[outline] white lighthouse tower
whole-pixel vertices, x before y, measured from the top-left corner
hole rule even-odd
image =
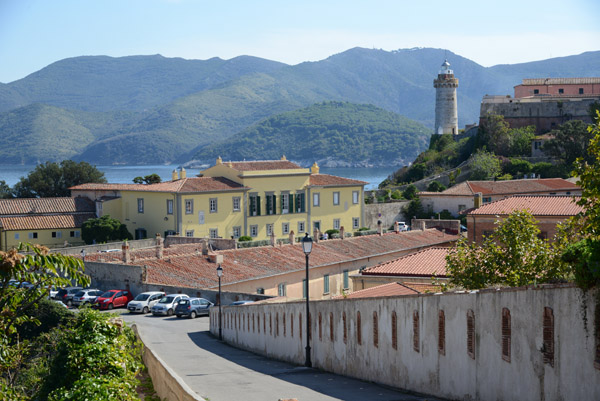
[[[440,69],[437,79],[434,79],[434,88],[436,88],[435,120],[434,133],[439,134],[449,134],[458,135],[457,101],[456,92],[458,85],[458,79],[454,77],[453,70],[450,69],[450,64],[446,59]]]

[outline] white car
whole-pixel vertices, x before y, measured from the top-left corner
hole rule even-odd
[[[405,222],[402,222],[398,221],[399,230],[400,232],[409,231],[410,229],[408,225],[407,226]]]
[[[148,313],[155,304],[166,295],[164,292],[153,291],[155,292],[147,292],[141,293],[128,303],[127,308],[130,313]]]
[[[169,316],[173,315],[175,309],[179,301],[183,299],[189,299],[189,296],[185,294],[170,294],[161,298],[151,309],[153,315],[164,315]]]

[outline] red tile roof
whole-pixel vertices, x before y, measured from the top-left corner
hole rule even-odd
[[[30,230],[53,229],[80,228],[84,222],[90,218],[94,218],[96,217],[94,213],[84,213],[82,214],[45,215],[22,216],[12,217],[0,217],[0,227],[5,230]]]
[[[440,291],[440,287],[435,285],[419,283],[399,282],[394,282],[373,287],[366,289],[360,290],[344,295],[333,297],[333,299],[346,299],[367,298],[380,297],[397,296],[412,295],[430,292],[432,293]]]
[[[568,191],[580,191],[579,186],[561,178],[550,178],[546,179],[527,179],[499,181],[467,181],[454,186],[440,193],[426,193],[429,195],[433,194],[444,195],[473,195],[477,193],[481,193],[485,196],[495,195],[524,194],[533,194],[543,192]]]
[[[458,240],[459,236],[446,234],[434,229],[429,230],[356,237],[340,240],[328,240],[315,243],[310,258],[311,267],[323,266],[396,251],[413,249],[445,243]],[[147,283],[205,288],[217,286],[216,265],[195,251],[202,248],[199,244],[173,246],[164,249],[163,259],[156,259],[154,249],[130,251],[133,259],[130,265],[147,265]],[[302,271],[305,267],[305,257],[300,245],[283,245],[275,247],[270,246],[231,250],[217,251],[225,257],[222,264],[224,271],[222,282],[226,284],[255,279],[296,271]],[[95,254],[86,256],[86,261],[109,262],[122,263],[121,252]]]
[[[412,276],[429,277],[433,276],[446,277],[446,257],[450,249],[436,247],[427,249],[401,257],[395,260],[387,262],[365,269],[360,273],[363,275],[402,276]]]
[[[263,171],[274,170],[297,169],[303,168],[297,164],[287,160],[272,160],[270,161],[243,161],[227,162],[223,162],[223,164],[229,165],[233,168],[239,171]]]
[[[469,215],[507,215],[516,210],[528,210],[533,216],[573,216],[584,211],[582,207],[576,204],[580,197],[562,196],[513,196],[484,205],[470,212]]]
[[[84,197],[61,197],[59,198],[29,198],[7,199],[0,199],[0,215],[7,216],[25,215],[51,213],[56,214],[61,213],[90,212],[95,212],[95,206],[94,202]]]
[[[310,186],[360,186],[368,184],[367,182],[330,175],[324,174],[312,174],[310,177]]]
[[[159,192],[171,192],[184,193],[205,192],[235,190],[242,190],[247,188],[242,185],[223,177],[191,177],[173,181],[168,181],[155,184],[109,184],[89,183],[76,186],[69,188],[72,190],[92,190],[115,191],[136,191]]]

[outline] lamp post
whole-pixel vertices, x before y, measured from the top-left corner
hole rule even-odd
[[[83,249],[82,248],[81,253],[83,261],[84,263],[85,261],[86,251],[87,250]]]
[[[313,241],[307,232],[302,240],[302,247],[305,254],[306,262],[306,327],[306,351],[305,366],[310,367],[312,366],[310,354],[311,349],[310,344],[309,335],[310,337],[309,318],[309,256],[312,250]]]
[[[223,270],[221,266],[221,264],[219,264],[217,268],[218,281],[219,285],[219,340],[222,341],[222,327],[221,308],[222,301],[221,296],[221,278],[223,274]]]

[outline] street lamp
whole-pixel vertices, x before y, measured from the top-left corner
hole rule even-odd
[[[306,350],[305,367],[311,367],[312,365],[310,355],[310,342],[309,338],[310,334],[309,321],[309,256],[312,250],[313,241],[307,232],[305,236],[302,240],[302,247],[305,254],[306,262]]]
[[[221,308],[222,301],[221,296],[221,278],[223,274],[223,270],[221,266],[221,264],[219,264],[217,268],[218,281],[219,285],[219,340],[223,341],[222,340],[222,327]]]

